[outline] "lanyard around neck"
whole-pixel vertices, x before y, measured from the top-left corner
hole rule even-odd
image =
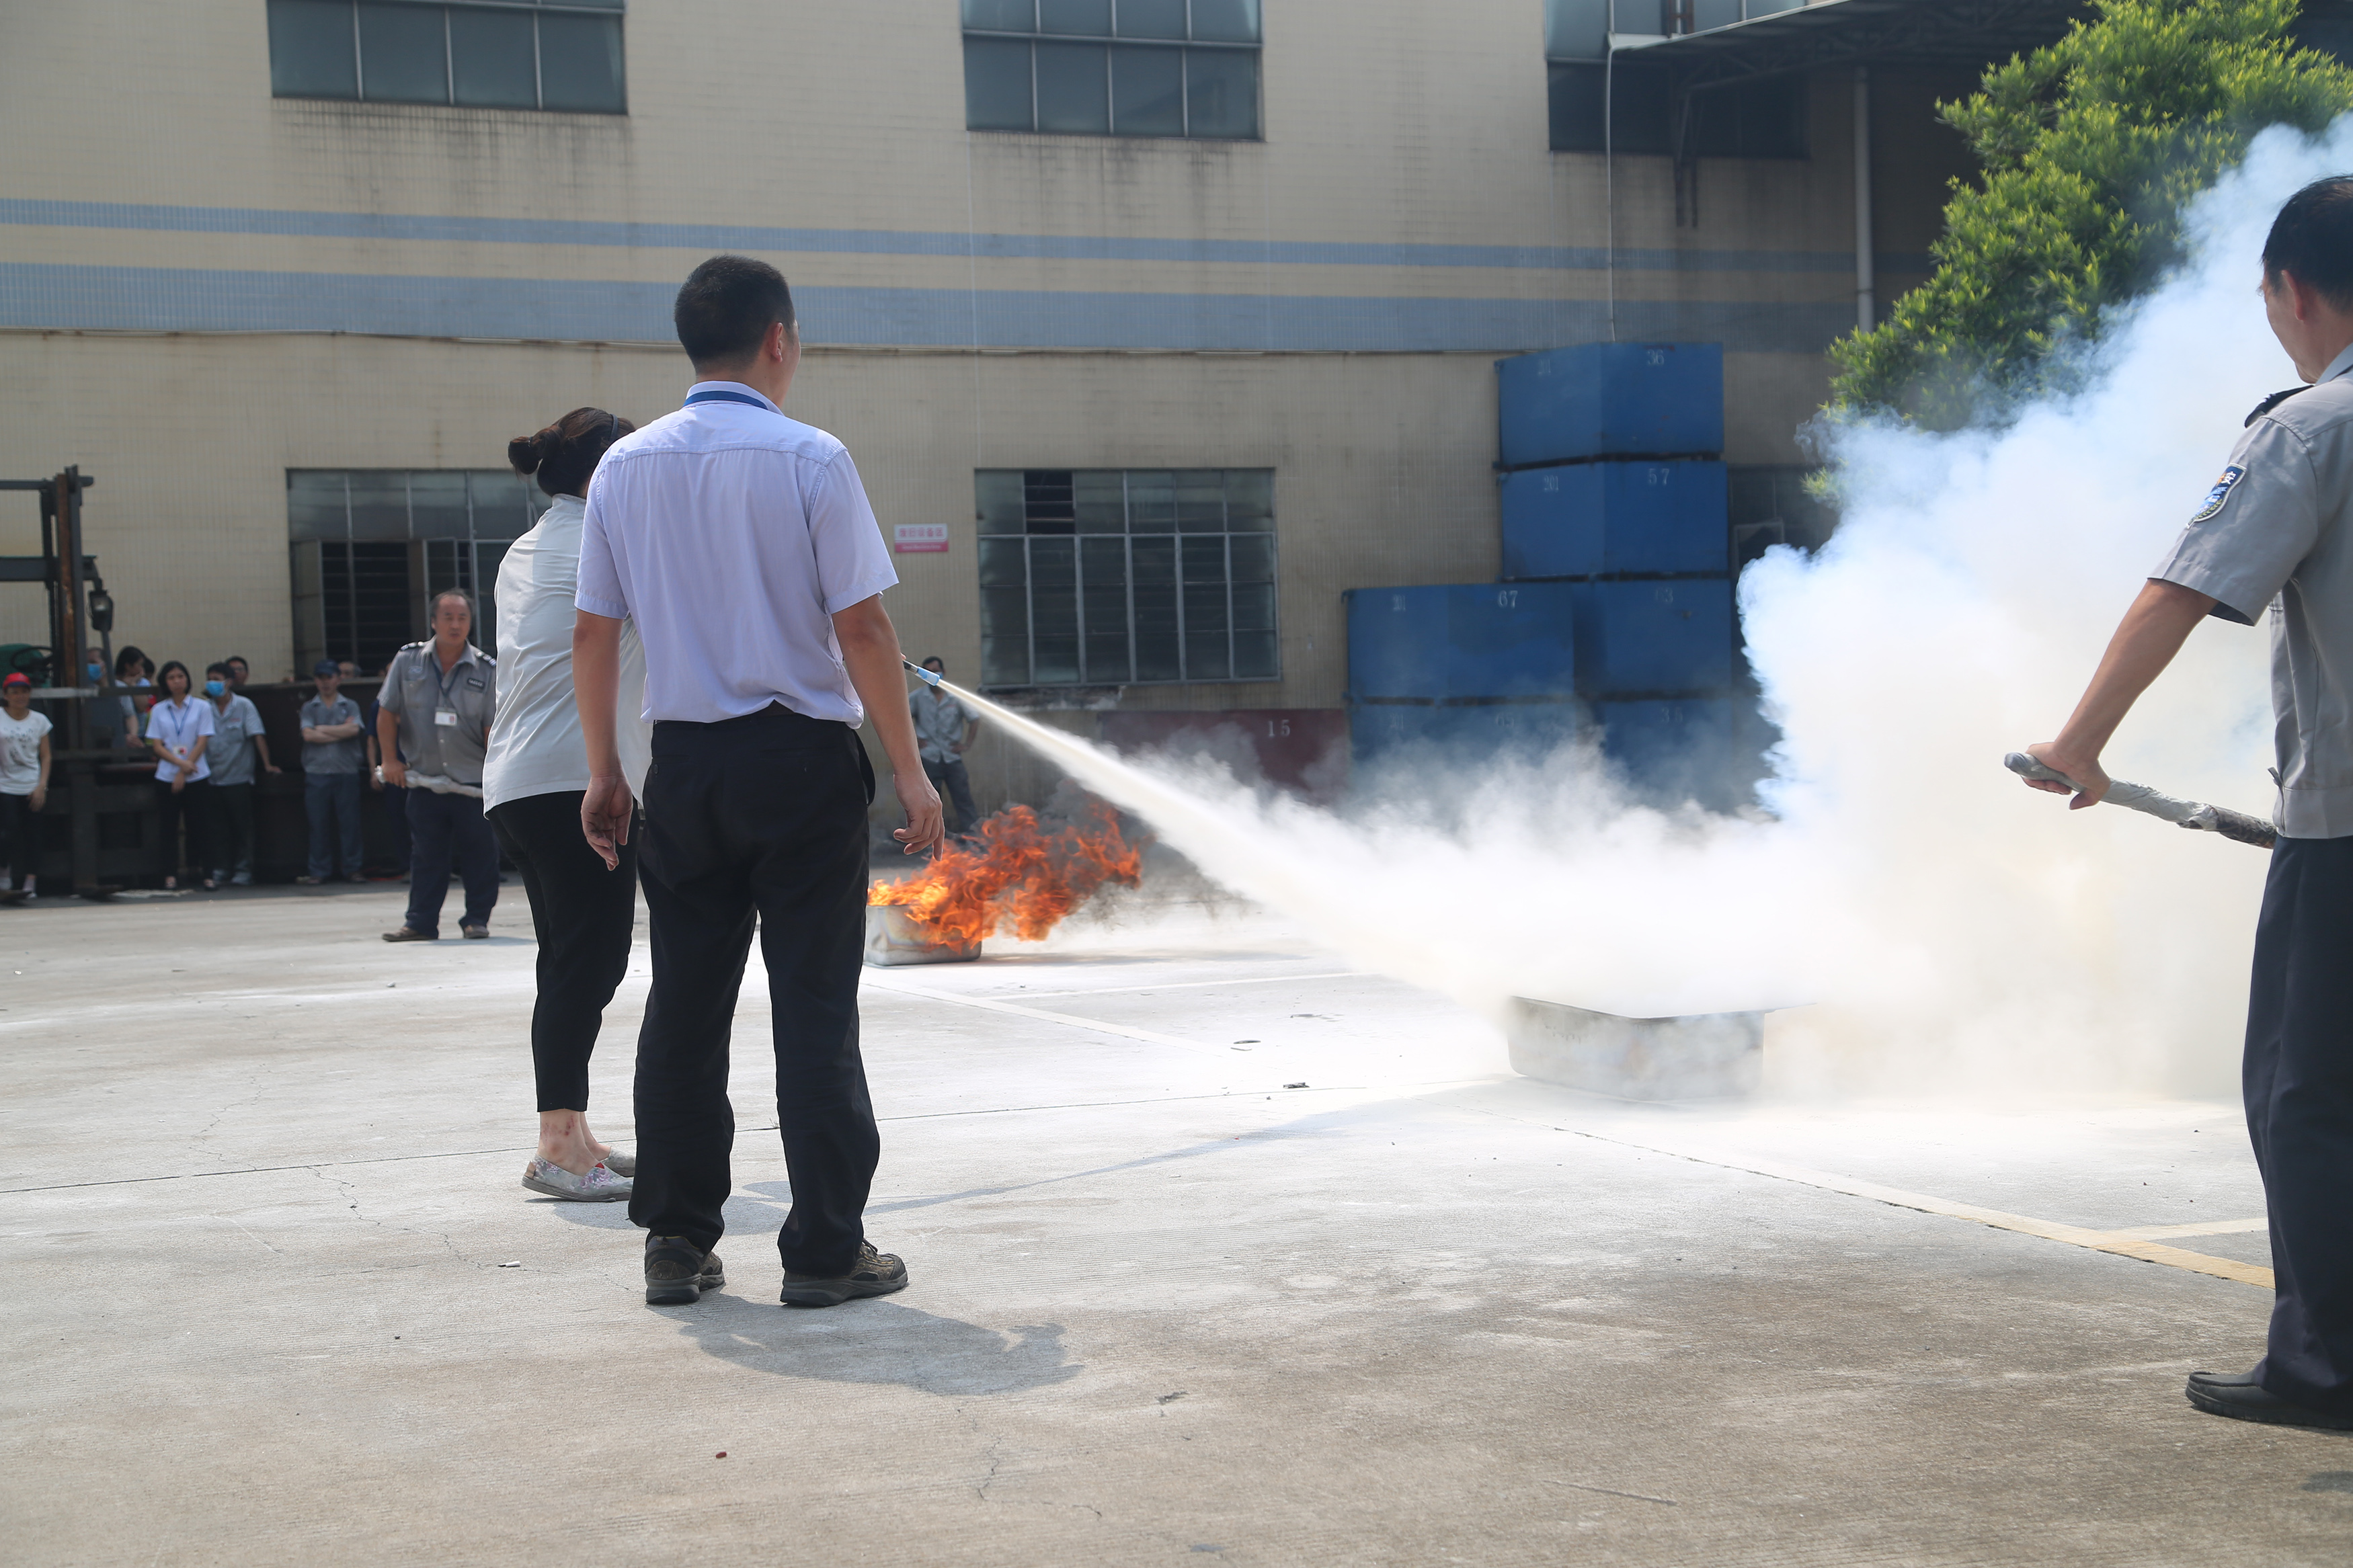
[[[712,402],[729,402],[744,404],[767,411],[771,408],[765,401],[754,395],[718,388],[710,388],[691,394],[685,400],[686,405]]]

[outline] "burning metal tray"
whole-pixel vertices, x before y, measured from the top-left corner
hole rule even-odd
[[[1589,1092],[1638,1100],[1673,1100],[1734,1098],[1754,1093],[1761,1081],[1763,1010],[1646,1018],[1627,1016],[1515,996],[1506,1033],[1512,1068],[1524,1076]]]

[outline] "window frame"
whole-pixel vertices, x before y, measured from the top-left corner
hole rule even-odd
[[[979,545],[1020,543],[1024,680],[992,680],[985,654],[991,637],[987,582],[979,585],[984,658],[981,690],[1070,690],[1105,687],[1261,684],[1282,679],[1279,544],[1274,468],[974,469]],[[1170,582],[1177,673],[1174,678],[1143,678],[1140,673],[1135,542],[1138,539],[1168,541],[1175,573]],[[1068,542],[1071,550],[1071,637],[1076,653],[1077,679],[1039,680],[1038,574],[1035,545],[1039,541]],[[1122,541],[1121,563],[1126,668],[1124,675],[1099,674],[1092,668],[1087,616],[1086,540]],[[1187,626],[1187,591],[1186,553],[1187,541],[1219,541],[1225,645],[1224,675],[1193,673],[1192,638]],[[1081,476],[1119,478],[1122,529],[1086,531],[1073,506],[1068,531],[1033,529],[1029,495],[1039,476],[1066,476],[1075,495]],[[1173,495],[1187,476],[1219,474],[1222,516],[1217,530],[1188,529],[1175,516],[1166,531],[1135,527],[1137,478],[1167,475]],[[1024,492],[1023,515],[1018,531],[994,524],[979,498],[988,476],[1017,476]],[[1229,474],[1263,475],[1268,499],[1263,528],[1237,528]],[[1239,583],[1235,574],[1235,540],[1263,540],[1266,552],[1266,577]],[[1237,590],[1261,587],[1268,593],[1269,626],[1244,629],[1238,626]],[[1265,673],[1236,674],[1242,637],[1263,635],[1272,655]]]
[[[272,98],[291,101],[339,102],[427,108],[457,108],[495,112],[559,113],[627,117],[629,111],[627,70],[627,0],[324,0],[328,4],[344,4],[350,14],[353,90],[351,94],[281,93],[276,89],[273,61]],[[530,106],[459,103],[451,12],[488,12],[532,16],[533,73],[535,102]],[[406,98],[371,98],[367,92],[367,69],[360,11],[363,4],[439,12],[443,51],[442,79],[444,97],[439,102]],[[617,26],[622,42],[617,83],[619,106],[609,109],[550,108],[547,103],[543,40],[539,18],[550,16],[611,19]]]
[[[1034,21],[1038,12],[1032,0],[1033,30],[1027,32],[964,25],[962,39],[1026,44],[1029,53],[1030,117],[1027,128],[975,126],[970,123],[969,87],[967,90],[967,132],[1004,134],[1082,135],[1143,141],[1187,141],[1264,142],[1263,13],[1260,15],[1259,37],[1253,40],[1203,39],[1193,37],[1192,0],[1186,0],[1186,37],[1179,38],[1143,37],[1117,32],[1116,0],[1111,0],[1112,31],[1104,34],[1047,32]],[[1105,130],[1102,132],[1041,131],[1037,48],[1041,44],[1100,45],[1104,50]],[[1176,50],[1179,60],[1178,89],[1179,130],[1174,134],[1119,131],[1115,50],[1120,48]],[[1258,64],[1253,73],[1257,100],[1252,107],[1253,132],[1248,135],[1196,134],[1192,128],[1192,52],[1247,54]]]
[[[292,615],[298,658],[314,658],[304,650],[314,647],[327,656],[360,659],[361,615],[355,545],[405,545],[408,577],[408,642],[426,634],[433,595],[454,585],[472,595],[477,621],[469,639],[490,654],[496,655],[496,577],[508,548],[535,526],[554,501],[537,485],[507,468],[285,468]],[[462,480],[466,500],[466,533],[418,532],[417,479]],[[401,492],[401,527],[397,538],[381,527],[358,524],[353,481],[384,481],[397,478]],[[298,522],[295,512],[298,479],[339,479],[342,502],[341,528]],[[343,655],[333,648],[326,600],[326,550],[330,545],[344,547],[343,621],[350,652]],[[515,485],[521,521],[510,534],[494,520],[505,499],[484,490]],[[306,600],[317,601],[306,619]]]

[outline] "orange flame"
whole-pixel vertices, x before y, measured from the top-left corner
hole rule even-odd
[[[870,888],[869,905],[900,905],[944,943],[965,944],[1008,929],[1022,941],[1038,941],[1105,884],[1133,887],[1140,881],[1142,846],[1127,843],[1109,805],[1092,801],[1083,817],[1049,830],[1029,805],[1008,806],[979,825],[980,849],[955,848],[937,853],[922,874],[895,882],[875,880]]]

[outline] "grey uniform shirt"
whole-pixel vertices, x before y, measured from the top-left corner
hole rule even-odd
[[[945,763],[957,760],[956,746],[963,742],[968,723],[978,717],[958,699],[926,687],[910,693],[910,712],[919,742],[922,761]]]
[[[231,693],[225,706],[215,704],[215,736],[207,745],[206,759],[212,763],[211,780],[216,785],[250,784],[256,778],[257,751],[252,739],[266,732],[255,704],[242,695]]]
[[[496,705],[495,661],[470,643],[445,676],[429,640],[403,647],[385,673],[377,699],[379,709],[398,716],[400,761],[417,772],[477,786],[482,782],[488,737]]]
[[[364,767],[364,735],[356,734],[346,740],[323,742],[304,741],[303,770],[306,774],[329,775],[361,773]],[[299,721],[305,729],[322,729],[362,721],[361,710],[354,700],[339,693],[332,702],[315,695],[302,702]]]
[[[2317,383],[2253,422],[2199,510],[2152,576],[2212,595],[2220,616],[2251,626],[2267,605],[2271,612],[2272,678],[2279,795],[2274,820],[2284,837],[2317,839],[2353,836],[2353,348],[2330,363]]]

